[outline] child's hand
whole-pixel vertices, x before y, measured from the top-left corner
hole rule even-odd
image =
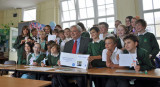
[[[44,67],[46,65],[43,63],[41,63],[41,66]]]
[[[107,57],[111,57],[112,53],[109,49],[107,52]]]
[[[27,42],[32,42],[32,40],[31,39],[27,39]]]
[[[60,61],[59,59],[57,62],[58,66],[61,66]]]
[[[25,40],[21,40],[21,43],[20,44],[26,43],[25,42]]]
[[[120,49],[123,51],[126,49],[124,47]]]
[[[46,44],[48,44],[48,41],[46,41]]]
[[[39,64],[37,62],[33,62],[33,65],[36,66]]]
[[[140,70],[140,66],[138,65],[137,65],[134,67],[136,72],[138,72]]]
[[[42,49],[41,48],[41,52],[46,52],[46,50]]]
[[[116,57],[117,59],[119,62],[119,55],[118,53]]]
[[[94,57],[90,56],[89,55],[88,61],[91,62],[94,60]]]

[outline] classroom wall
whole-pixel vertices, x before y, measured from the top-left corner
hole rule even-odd
[[[138,16],[140,16],[139,3],[139,1],[137,0],[115,0],[116,2],[116,7],[117,11],[116,9],[117,16],[116,19],[121,20],[124,25],[125,23],[125,18],[128,16],[135,16],[133,17]]]
[[[1,24],[3,24],[4,11],[0,11],[0,28],[2,28]]]
[[[59,12],[59,0],[47,0],[38,4],[37,5],[37,17],[36,18],[37,22],[41,23],[42,24],[48,24],[52,21],[56,22],[57,25],[59,22],[59,15],[60,17]]]
[[[22,9],[10,9],[8,10],[4,10],[4,15],[3,20],[4,18],[3,23],[4,24],[13,23],[14,25],[10,27],[18,27],[18,24],[21,20],[22,22]],[[14,12],[15,13],[17,13],[17,17],[13,17]]]

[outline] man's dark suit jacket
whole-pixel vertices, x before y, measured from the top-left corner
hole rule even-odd
[[[81,36],[80,41],[79,54],[87,54],[88,48],[88,43],[91,41],[90,38],[86,38],[82,37]],[[64,50],[63,52],[72,53],[73,43],[74,45],[74,40],[72,40],[68,41],[65,45]]]

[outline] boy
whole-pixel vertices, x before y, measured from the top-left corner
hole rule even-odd
[[[60,48],[61,53],[62,52],[64,48],[66,42],[67,42],[66,38],[64,34],[64,30],[60,30],[58,35],[60,38],[59,42]]]
[[[100,34],[99,37],[102,41],[103,40],[107,37],[109,37],[113,36],[114,38],[114,35],[109,33],[108,30],[109,25],[105,22],[101,22],[101,24],[100,22],[98,26],[100,30]]]
[[[159,46],[155,37],[152,33],[150,33],[145,30],[147,25],[146,21],[142,19],[140,19],[136,21],[136,30],[138,33],[139,43],[139,47],[143,48],[148,51],[149,55],[149,59],[150,58],[153,65],[155,66],[155,65],[154,58],[155,60],[157,53],[158,55],[159,50]]]
[[[124,53],[128,53],[132,55],[137,55],[137,64],[138,65],[134,66],[134,68],[136,72],[141,71],[154,69],[154,67],[151,62],[149,58],[149,54],[148,53],[145,49],[139,48],[138,43],[138,38],[136,36],[132,35],[129,35],[124,38],[125,48],[127,51],[124,51]],[[149,80],[136,80],[135,83],[135,87],[153,87],[154,83],[156,83],[156,82]]]
[[[107,48],[103,50],[102,55],[102,61],[106,61],[106,66],[110,68],[114,68],[114,67],[118,68],[120,67],[119,65],[119,61],[117,57],[119,56],[119,54],[123,53],[122,50],[118,49],[117,46],[117,39],[114,37],[106,37],[105,40],[105,48]],[[129,85],[128,80],[124,79],[113,78],[109,78],[106,82],[106,86],[104,87],[129,87]]]

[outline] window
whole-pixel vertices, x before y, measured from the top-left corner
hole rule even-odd
[[[113,31],[114,27],[115,16],[114,7],[114,0],[61,0],[61,23],[63,26],[63,28],[70,27],[70,26],[75,24],[79,22],[81,22],[85,25],[86,29],[87,29],[91,28],[94,24],[98,24],[100,22],[107,22],[109,25],[109,31]]]
[[[23,16],[23,21],[31,21],[36,20],[36,8],[32,8],[30,9],[24,9]]]
[[[148,27],[147,25],[147,29],[148,31],[153,33],[156,37],[158,41],[158,42],[160,46],[160,4],[159,6],[160,0],[144,0],[142,1],[143,7],[142,6],[143,10],[143,14],[145,20],[146,20]]]

